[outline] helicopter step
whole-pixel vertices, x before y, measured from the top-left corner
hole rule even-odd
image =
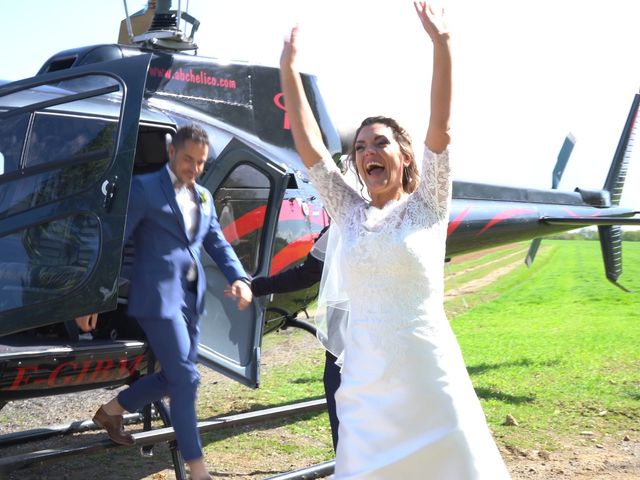
[[[334,473],[335,465],[335,460],[330,460],[313,466],[293,471],[285,473],[266,479],[267,480],[308,480],[320,478],[324,478]]]
[[[234,427],[252,425],[262,422],[284,418],[292,416],[323,411],[326,407],[326,399],[319,399],[287,405],[216,418],[198,423],[198,429],[200,434]],[[10,472],[42,462],[58,461],[73,456],[95,453],[105,449],[118,448],[127,448],[112,442],[108,439],[92,442],[75,448],[53,448],[0,458],[0,479],[8,478]],[[172,427],[167,427],[148,431],[144,431],[132,434],[135,440],[134,446],[142,446],[166,441],[170,442],[175,440],[175,433]],[[299,477],[303,478],[318,478],[316,477]]]
[[[50,425],[23,431],[0,435],[0,448],[7,446],[21,444],[33,441],[43,440],[55,436],[62,435],[66,435],[99,429],[91,420],[85,420],[83,421],[77,421],[67,424]],[[123,416],[123,424],[127,425],[139,423],[144,419],[142,413],[134,413],[132,414],[127,414]]]

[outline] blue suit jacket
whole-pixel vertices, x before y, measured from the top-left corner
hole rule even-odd
[[[158,172],[134,177],[130,196],[125,235],[125,241],[133,239],[135,254],[130,286],[128,313],[135,317],[179,318],[184,304],[184,290],[187,284],[186,275],[192,263],[196,264],[198,272],[196,314],[203,314],[206,282],[200,256],[202,245],[230,283],[241,278],[248,277],[234,251],[222,234],[210,191],[196,184],[196,202],[199,207],[200,219],[194,239],[190,240],[187,235],[182,214],[176,201],[176,195],[167,168],[161,168]]]

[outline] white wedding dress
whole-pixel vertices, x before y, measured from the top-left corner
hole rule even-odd
[[[443,309],[443,270],[451,184],[448,151],[437,155],[426,149],[420,186],[417,191],[380,209],[370,206],[347,184],[332,160],[328,158],[309,168],[309,177],[319,192],[331,217],[341,232],[340,265],[350,303],[349,321],[344,344],[341,385],[336,395],[338,415],[340,422],[335,472],[335,479],[426,480],[509,479],[509,475],[489,430],[481,407],[470,380],[458,345]]]

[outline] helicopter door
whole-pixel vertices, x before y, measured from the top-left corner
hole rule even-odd
[[[234,139],[223,151],[203,177],[201,183],[213,193],[216,211],[223,233],[236,252],[246,272],[252,276],[268,275],[273,250],[278,215],[289,177],[282,167],[260,155],[249,147]],[[200,323],[201,332],[199,359],[202,363],[250,387],[258,387],[259,380],[260,349],[264,324],[265,298],[256,298],[246,310],[239,311],[235,302],[225,297],[223,291],[228,282],[212,260],[207,256],[202,256],[207,279],[206,312]]]
[[[81,315],[115,308],[126,213],[142,98],[150,54],[59,71],[4,85],[0,89],[0,335],[69,320]]]

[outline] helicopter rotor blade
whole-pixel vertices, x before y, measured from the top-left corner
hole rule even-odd
[[[570,133],[566,136],[558,155],[557,160],[552,172],[552,189],[557,189],[567,164],[576,142],[575,137]],[[525,259],[525,263],[527,267],[531,267],[541,243],[542,238],[537,238],[532,241]]]

